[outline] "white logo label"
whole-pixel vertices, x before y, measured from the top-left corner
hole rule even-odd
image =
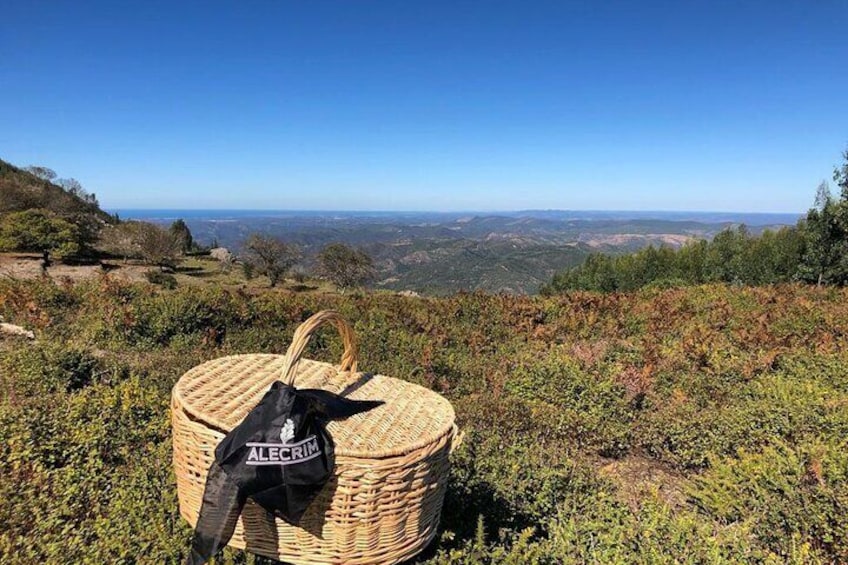
[[[289,465],[304,462],[318,457],[322,454],[316,436],[313,435],[299,442],[288,444],[250,442],[246,443],[250,450],[246,464],[255,466],[270,465]]]
[[[281,428],[280,435],[281,444],[258,442],[249,442],[245,445],[250,448],[246,464],[254,466],[273,465],[290,465],[310,460],[320,456],[321,452],[316,436],[312,435],[301,441],[293,443],[290,442],[294,437],[294,422],[288,418]]]
[[[281,429],[280,436],[281,442],[284,444],[289,444],[294,437],[294,424],[291,419],[287,419]]]

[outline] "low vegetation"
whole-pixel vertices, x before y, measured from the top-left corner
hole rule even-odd
[[[0,563],[180,563],[191,532],[178,515],[171,456],[168,404],[171,387],[183,372],[206,359],[241,352],[283,352],[295,326],[320,308],[336,308],[353,322],[361,341],[361,368],[408,379],[437,390],[451,400],[467,437],[454,456],[440,536],[416,562],[436,564],[541,563],[841,563],[848,555],[848,289],[795,284],[751,288],[717,284],[671,289],[652,288],[629,294],[577,292],[543,299],[467,293],[440,299],[409,298],[385,293],[328,294],[252,288],[248,291],[205,285],[167,289],[145,283],[129,284],[106,275],[81,283],[0,280],[0,317],[36,331],[36,341],[0,338]],[[337,336],[325,331],[310,346],[309,357],[333,359],[342,353]],[[263,562],[241,552],[228,550],[218,564]]]

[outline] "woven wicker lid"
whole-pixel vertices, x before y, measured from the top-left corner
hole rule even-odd
[[[323,311],[308,320],[297,330],[287,355],[255,354],[228,356],[209,361],[193,368],[181,377],[174,388],[174,398],[190,416],[225,433],[235,427],[260,400],[274,381],[280,380],[301,388],[321,388],[343,394],[346,398],[382,400],[386,403],[367,412],[327,424],[335,443],[337,456],[376,458],[402,455],[434,442],[453,429],[455,416],[451,404],[439,394],[413,383],[381,375],[373,375],[356,371],[356,343],[350,326],[335,312]],[[339,366],[300,358],[310,335],[321,325],[328,322],[335,324],[345,341],[345,353]]]

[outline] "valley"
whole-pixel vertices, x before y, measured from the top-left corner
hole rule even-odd
[[[656,212],[527,211],[498,213],[330,212],[159,210],[116,210],[120,218],[141,220],[167,225],[179,218],[184,218],[196,240],[205,245],[226,247],[237,254],[246,238],[253,232],[268,234],[299,245],[304,253],[304,267],[308,269],[322,246],[336,241],[363,248],[374,260],[378,275],[373,287],[396,291],[410,291],[431,295],[445,295],[460,291],[504,292],[514,294],[533,294],[557,272],[578,265],[591,253],[629,253],[650,245],[679,247],[691,239],[710,238],[724,229],[744,223],[755,233],[764,229],[794,224],[799,216],[790,214],[755,214]]]

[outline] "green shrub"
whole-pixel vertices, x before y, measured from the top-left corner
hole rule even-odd
[[[791,558],[799,545],[809,546],[821,555],[828,555],[837,562],[848,561],[848,548],[844,543],[848,536],[848,522],[844,519],[848,512],[848,442],[843,441],[805,444],[797,447],[784,443],[777,443],[757,452],[740,450],[736,457],[713,460],[710,471],[696,478],[690,495],[701,510],[725,523],[745,523],[759,539],[785,559]]]
[[[697,399],[682,394],[669,398],[662,407],[647,414],[637,432],[639,444],[653,455],[681,468],[697,469],[707,467],[711,457],[733,455],[739,448],[752,449],[782,441],[805,441],[815,438],[837,438],[848,437],[848,412],[844,403],[844,393],[832,388],[828,375],[810,375],[783,372],[775,374],[766,374],[746,383],[738,384],[719,398],[699,404]]]
[[[169,273],[164,272],[160,270],[149,270],[144,273],[145,279],[149,282],[171,290],[176,288],[178,284],[176,277]]]
[[[620,455],[628,449],[630,441],[630,421],[632,417],[623,387],[604,375],[587,373],[571,358],[556,352],[539,357],[535,356],[519,364],[514,368],[505,385],[507,391],[539,407],[540,423],[550,426],[550,433],[556,437],[565,437],[581,446],[592,446],[605,455]]]
[[[454,453],[439,538],[417,563],[838,563],[848,561],[848,534],[845,530],[848,408],[848,291],[789,286],[746,289],[716,285],[604,295],[580,292],[549,298],[463,294],[443,299],[415,299],[374,292],[349,295],[228,290],[203,286],[170,290],[103,277],[74,284],[0,279],[0,316],[35,330],[38,340],[0,340],[0,563],[179,563],[184,557],[191,531],[178,515],[171,463],[168,404],[172,387],[182,373],[206,359],[242,352],[284,352],[295,326],[318,310],[332,307],[353,322],[360,341],[360,368],[413,381],[441,392],[451,400],[466,439]],[[310,340],[307,357],[336,361],[342,353],[342,342],[330,327]],[[642,460],[669,484],[601,470]],[[267,562],[229,549],[218,562],[229,565]]]

